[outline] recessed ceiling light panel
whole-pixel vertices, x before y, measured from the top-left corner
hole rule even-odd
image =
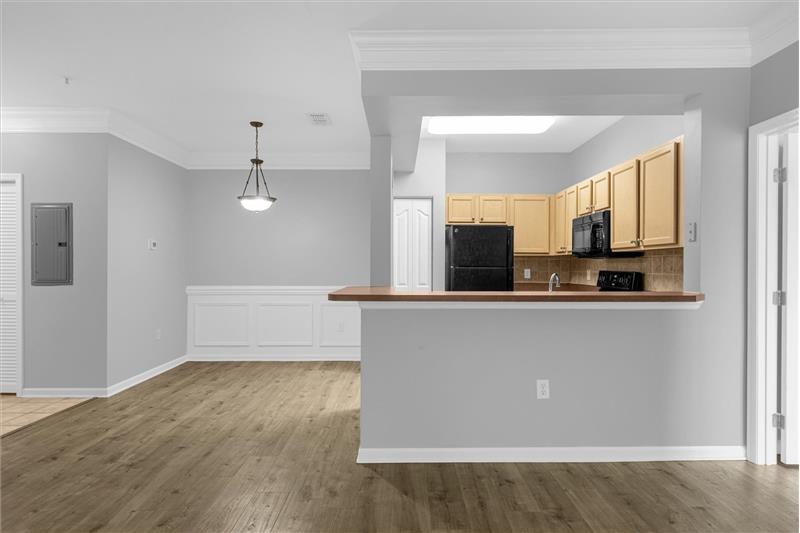
[[[468,134],[481,135],[502,134],[506,135],[513,134],[540,134],[550,128],[555,121],[555,117],[549,116],[436,116],[429,118],[427,127],[430,134],[439,135],[457,135]]]

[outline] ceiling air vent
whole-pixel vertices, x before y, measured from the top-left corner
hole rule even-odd
[[[313,112],[311,113],[307,113],[307,115],[313,125],[318,126],[323,126],[330,125],[330,116],[326,113],[321,113]]]

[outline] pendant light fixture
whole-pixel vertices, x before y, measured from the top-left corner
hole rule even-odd
[[[262,168],[263,160],[259,158],[259,144],[258,146],[259,134],[258,129],[263,126],[263,122],[253,121],[249,124],[255,128],[255,158],[251,159],[251,167],[242,195],[237,198],[243,207],[250,211],[259,212],[268,209],[277,199],[271,196],[266,182]],[[255,194],[247,194],[247,189],[254,172],[255,172]],[[263,183],[263,191],[260,184]]]

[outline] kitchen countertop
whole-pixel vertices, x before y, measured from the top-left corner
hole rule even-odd
[[[699,303],[704,301],[704,294],[695,292],[657,292],[653,291],[625,292],[600,291],[594,286],[577,286],[563,283],[561,288],[548,292],[546,283],[515,283],[515,291],[399,291],[389,287],[347,287],[328,294],[328,299],[333,301],[380,302],[538,302],[546,303],[553,302],[603,302],[624,303],[628,302],[651,303]]]

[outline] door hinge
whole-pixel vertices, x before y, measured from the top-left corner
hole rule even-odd
[[[773,305],[780,306],[786,306],[786,291],[774,291],[773,294]]]
[[[779,429],[785,429],[785,415],[778,413],[772,414],[772,426]]]
[[[773,181],[777,183],[785,183],[787,180],[787,170],[786,166],[781,168],[775,168],[773,171]]]

